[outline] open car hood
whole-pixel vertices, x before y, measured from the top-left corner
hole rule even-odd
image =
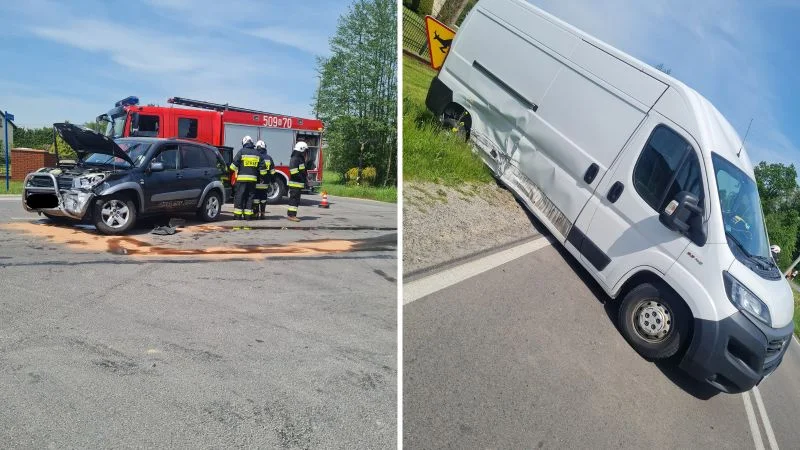
[[[81,160],[88,154],[96,153],[112,155],[134,165],[133,161],[130,158],[112,139],[104,135],[91,130],[67,123],[54,123],[54,128],[66,143],[75,150]]]

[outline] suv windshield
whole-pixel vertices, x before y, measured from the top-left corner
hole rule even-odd
[[[729,245],[737,247],[745,253],[749,258],[771,258],[756,182],[733,164],[712,152],[712,158],[719,194],[725,232]]]
[[[122,150],[126,152],[133,162],[136,167],[140,166],[151,144],[146,142],[125,140],[126,141],[118,141],[117,144]],[[125,168],[130,167],[128,162],[112,155],[101,153],[90,153],[83,161],[84,164],[91,165],[105,165]]]

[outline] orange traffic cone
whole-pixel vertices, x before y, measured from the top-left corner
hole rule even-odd
[[[318,207],[323,208],[329,208],[328,197],[327,192],[323,191],[322,196],[322,201],[318,206]]]

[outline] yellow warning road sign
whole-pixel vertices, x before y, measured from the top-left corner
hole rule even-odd
[[[448,53],[454,37],[455,31],[451,29],[441,22],[430,16],[425,16],[425,22],[430,56],[430,63],[433,68],[437,70],[441,68]]]

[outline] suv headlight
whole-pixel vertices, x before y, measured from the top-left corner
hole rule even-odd
[[[92,174],[84,175],[77,177],[73,179],[73,188],[80,188],[89,189],[93,188],[102,182],[106,178],[105,174],[100,173],[98,174]]]
[[[766,304],[762,301],[735,278],[726,271],[723,271],[723,275],[724,283],[727,295],[732,304],[740,310],[747,312],[766,324],[771,327],[771,318],[769,310]]]

